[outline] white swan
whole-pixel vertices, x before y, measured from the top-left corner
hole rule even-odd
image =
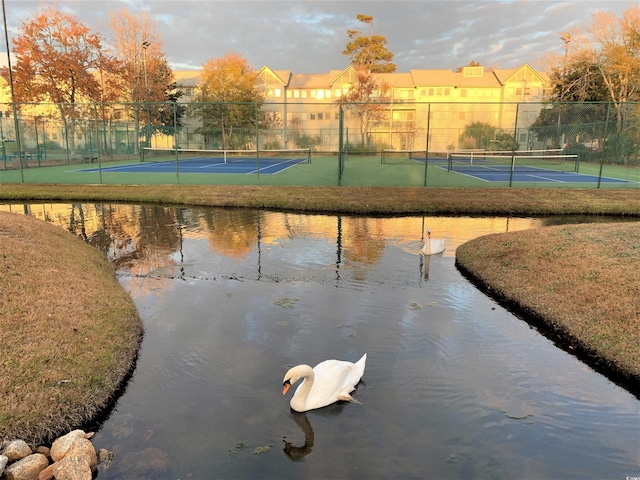
[[[285,395],[291,386],[301,379],[303,380],[296,390],[290,402],[290,406],[294,411],[303,412],[327,406],[341,400],[359,403],[349,394],[354,390],[364,373],[367,356],[366,352],[355,364],[350,362],[335,360],[327,360],[320,363],[312,369],[309,365],[299,365],[290,369],[285,375],[283,381],[283,395]]]
[[[445,250],[444,241],[443,239],[431,239],[431,232],[429,228],[427,231],[427,240],[426,240],[422,250],[423,254],[428,255],[433,255],[441,253]]]

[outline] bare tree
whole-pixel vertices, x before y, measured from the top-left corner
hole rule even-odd
[[[133,103],[133,109],[134,127],[136,138],[140,138],[141,115],[146,125],[144,138],[148,146],[152,132],[162,116],[154,102],[164,102],[171,100],[170,92],[175,89],[175,84],[172,71],[162,50],[163,46],[162,40],[157,28],[157,22],[149,18],[144,11],[138,17],[125,9],[111,13],[110,26],[113,32],[116,51],[122,65],[120,84],[122,85],[120,98]]]

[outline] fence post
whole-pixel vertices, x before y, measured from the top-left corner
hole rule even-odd
[[[179,147],[178,142],[177,119],[177,102],[173,102],[173,116],[174,138],[175,157],[176,161],[176,172],[177,184],[181,183],[180,182],[179,175],[179,153],[178,149]]]
[[[104,183],[102,177],[101,158],[100,137],[99,133],[98,120],[97,106],[95,102],[93,105],[94,107],[95,131],[97,139],[97,148],[96,155],[98,164],[99,178],[100,184]],[[91,149],[88,153],[90,161],[91,163],[93,156]]]
[[[611,103],[607,103],[607,113],[606,118],[603,138],[605,139],[602,146],[601,151],[601,155],[599,171],[597,186],[597,188],[601,188],[601,181],[602,177],[603,167],[605,156],[605,148],[607,144],[608,140],[608,128],[610,119]]]
[[[426,135],[425,148],[425,161],[424,178],[424,182],[423,186],[427,187],[427,172],[428,168],[429,148],[430,126],[430,109],[431,103],[428,104],[427,115]]]
[[[344,130],[344,111],[341,103],[339,106],[339,140],[338,163],[338,185],[341,185],[342,174],[344,169]]]
[[[511,160],[511,164],[509,180],[509,187],[512,187],[513,179],[513,175],[515,167],[515,150],[517,143],[518,122],[519,110],[519,103],[517,103],[516,106],[515,118],[514,135],[512,145]]]
[[[255,133],[256,137],[255,141],[256,155],[256,169],[257,185],[260,185],[260,167],[259,144],[259,107],[257,103],[255,105]]]

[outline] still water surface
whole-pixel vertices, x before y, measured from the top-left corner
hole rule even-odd
[[[121,284],[130,292],[145,323],[145,335],[135,373],[116,407],[94,438],[94,445],[117,453],[108,471],[101,467],[98,479],[143,478],[352,478],[356,479],[395,478],[531,478],[619,479],[640,474],[640,404],[637,399],[558,348],[474,287],[454,267],[455,248],[469,239],[488,234],[538,227],[559,220],[431,217],[365,218],[259,212],[251,210],[188,209],[121,205],[30,205],[28,212],[69,229],[105,252],[116,267]],[[354,395],[363,405],[339,404],[304,414],[293,414],[282,392],[282,377],[289,366],[332,358],[354,361],[368,353],[366,374]],[[428,259],[419,254],[426,227],[447,244],[445,253]]]

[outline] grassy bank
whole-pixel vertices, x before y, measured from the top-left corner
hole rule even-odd
[[[621,383],[640,397],[640,350],[638,346],[638,335],[640,331],[640,223],[571,225],[548,227],[525,231],[486,236],[470,241],[458,248],[456,258],[458,266],[487,291],[522,311],[530,321],[537,323],[541,330],[567,350],[577,354],[589,364]]]
[[[123,292],[101,254],[63,230],[20,215],[0,214],[0,346],[0,439],[21,437],[33,443],[83,423],[108,404],[134,361],[142,326],[130,298]],[[518,305],[572,345],[585,352],[591,363],[597,362],[635,387],[640,377],[640,353],[637,349],[640,275],[640,226],[635,222],[630,224],[553,227],[514,234],[493,235],[467,243],[458,250],[458,263],[487,288]],[[589,214],[640,217],[640,190],[600,190],[399,188],[297,187],[46,185],[4,184],[0,186],[0,202],[56,201],[61,202],[125,202],[198,206],[243,207],[293,211],[364,214],[495,215],[533,216]]]
[[[260,208],[308,212],[352,213],[369,215],[378,214],[504,215],[526,216],[579,214],[640,216],[640,190],[586,190],[493,188],[401,188],[341,187],[198,186],[188,186],[58,185],[1,184],[0,189],[0,201],[11,202],[36,201],[46,200],[51,201],[125,202],[206,206]]]
[[[118,283],[111,267],[101,253],[64,230],[27,216],[0,213],[0,346],[0,438],[21,438],[34,444],[92,419],[99,411],[107,406],[134,363],[142,331],[142,325],[132,301]]]

